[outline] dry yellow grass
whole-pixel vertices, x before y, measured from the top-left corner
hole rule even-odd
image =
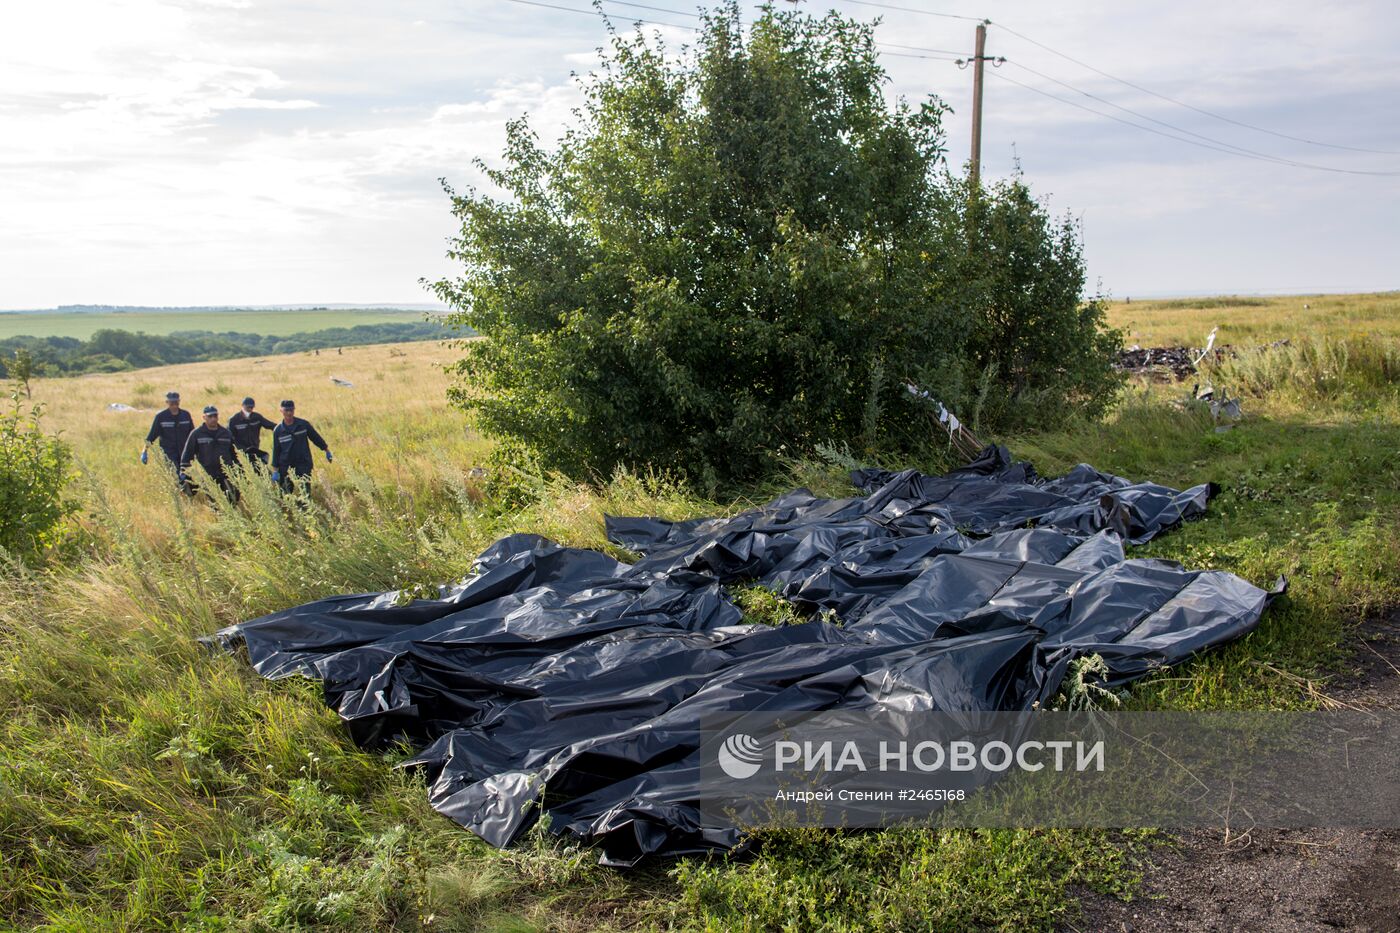
[[[439,343],[424,342],[276,356],[179,365],[120,373],[33,381],[34,399],[47,407],[46,427],[61,432],[109,502],[141,535],[156,541],[171,531],[170,487],[154,464],[142,469],[137,456],[153,415],[168,388],[181,391],[185,407],[195,413],[210,401],[218,405],[225,420],[247,393],[259,399],[259,409],[275,421],[278,399],[294,397],[300,414],[316,424],[338,457],[335,464],[317,463],[317,482],[366,483],[409,499],[438,493],[483,460],[490,445],[471,429],[464,415],[446,405],[445,392],[450,380],[441,367],[459,352]],[[1128,344],[1199,346],[1212,327],[1219,327],[1218,343],[1246,346],[1325,333],[1336,337],[1400,339],[1400,293],[1271,298],[1222,297],[1112,303],[1109,322],[1128,331]],[[106,407],[115,401],[137,407],[139,412],[111,412]],[[354,382],[353,389],[334,386],[332,376]]]
[[[432,811],[418,779],[358,750],[312,683],[260,681],[240,660],[209,654],[195,639],[232,622],[333,593],[373,591],[460,579],[483,545],[505,533],[530,530],[574,546],[603,547],[602,513],[703,516],[751,503],[706,503],[663,481],[621,472],[600,488],[549,477],[536,501],[520,512],[457,509],[443,496],[487,447],[442,400],[450,349],[423,344],[204,364],[36,383],[36,392],[119,514],[94,521],[94,544],[35,574],[10,565],[0,586],[0,928],[91,929],[580,929],[793,927],[819,916],[853,930],[875,915],[930,929],[1047,927],[1066,915],[1076,890],[1131,892],[1137,855],[1121,837],[1059,831],[774,835],[758,861],[736,866],[717,859],[625,875],[588,865],[590,853],[540,842],[497,853]],[[1134,392],[1108,421],[1008,441],[1051,473],[1085,459],[1115,472],[1183,485],[1212,476],[1228,483],[1211,516],[1153,544],[1150,553],[1263,581],[1288,572],[1291,591],[1251,638],[1135,690],[1134,709],[1306,709],[1314,700],[1255,663],[1316,680],[1346,651],[1344,622],[1397,603],[1398,405],[1392,366],[1341,341],[1313,346],[1236,363],[1228,384],[1249,390],[1249,419],[1240,430],[1218,435],[1199,412],[1181,411],[1165,397]],[[194,407],[256,395],[269,415],[280,396],[293,395],[339,455],[316,476],[338,488],[372,482],[382,495],[322,495],[326,510],[295,509],[274,494],[249,495],[237,511],[183,504],[159,470],[136,461],[151,414],[109,414],[110,401],[154,408],[172,386]],[[789,622],[775,596],[740,598],[752,621]],[[800,466],[803,482],[834,494],[844,483],[828,464]],[[831,877],[867,865],[866,883],[833,890]],[[1198,307],[1227,328],[1236,317],[1228,306]],[[357,383],[352,390],[333,387],[332,374]],[[908,875],[904,863],[936,868]]]
[[[1107,311],[1111,325],[1127,330],[1126,344],[1148,346],[1201,346],[1212,328],[1218,326],[1217,342],[1241,347],[1263,344],[1283,339],[1295,340],[1323,334],[1340,339],[1400,338],[1400,292],[1366,294],[1293,296],[1268,298],[1229,296],[1112,303]]]
[[[171,523],[170,490],[153,455],[151,465],[143,468],[137,457],[155,410],[161,407],[166,390],[177,390],[198,424],[203,405],[216,404],[225,422],[246,394],[256,397],[259,410],[275,422],[280,398],[295,398],[299,415],[311,421],[327,440],[337,458],[333,464],[317,459],[316,480],[339,484],[351,480],[400,489],[408,497],[433,491],[445,481],[456,481],[485,455],[487,443],[471,430],[464,415],[446,404],[445,392],[450,379],[441,369],[457,352],[436,342],[346,348],[341,355],[333,351],[177,365],[120,373],[33,381],[33,398],[46,407],[45,425],[69,440],[82,467],[97,481],[112,507],[125,514],[138,532],[158,539]],[[109,403],[123,403],[143,410],[135,412],[109,412]],[[332,376],[354,383],[351,389],[333,385]]]

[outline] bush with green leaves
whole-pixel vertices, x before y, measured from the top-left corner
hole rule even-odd
[[[41,427],[42,405],[25,405],[20,396],[20,388],[11,391],[9,411],[0,415],[0,550],[27,562],[38,559],[58,541],[64,518],[77,508],[64,494],[71,477],[72,458],[69,446],[57,437],[44,433]]]
[[[959,199],[966,216],[968,275],[978,292],[967,354],[970,371],[981,375],[976,397],[977,421],[992,428],[1045,429],[1058,427],[1071,415],[1098,417],[1110,406],[1123,380],[1112,364],[1123,343],[1124,333],[1107,327],[1104,302],[1097,300],[1084,301],[1084,267],[1077,227],[1070,219],[1053,220],[1019,177],[993,186],[987,193]]]
[[[826,442],[872,452],[908,453],[935,439],[924,402],[904,390],[910,381],[964,412],[981,411],[995,427],[1041,424],[1102,405],[1112,378],[1101,307],[1082,303],[1083,267],[1074,228],[1053,223],[1020,181],[972,191],[946,173],[940,101],[886,101],[872,27],[832,13],[822,17],[767,8],[745,29],[731,4],[705,17],[693,46],[678,55],[643,34],[616,37],[598,72],[588,79],[577,121],[552,148],[544,148],[524,118],[511,123],[502,165],[477,164],[499,193],[448,191],[461,227],[449,255],[463,264],[462,275],[437,282],[434,291],[456,310],[452,321],[487,338],[465,343],[453,397],[487,432],[529,445],[545,467],[579,476],[648,464],[679,471],[708,488],[765,474],[781,459]]]

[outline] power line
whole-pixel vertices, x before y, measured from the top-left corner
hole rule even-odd
[[[697,19],[703,18],[698,14],[689,12],[653,6],[632,2],[628,0],[603,0],[601,1],[610,4],[637,8],[674,15],[691,17]]]
[[[1128,80],[1109,73],[998,23],[991,23],[994,27],[1086,69],[1137,90],[1211,118],[1247,129],[1284,139],[1316,146],[1349,151],[1378,154],[1397,155],[1400,151],[1375,149],[1324,142],[1279,132],[1245,122],[1204,109],[1145,87]]]
[[[938,49],[876,41],[876,45],[884,49],[898,49],[912,52],[935,53],[931,55],[901,55],[897,52],[889,52],[889,54],[904,57],[951,61],[956,61],[956,58],[935,58],[939,55],[964,56],[964,52],[958,50]],[[631,2],[627,0],[600,0],[604,3],[632,7],[702,20],[701,14]]]
[[[1381,177],[1400,176],[1400,171],[1374,171],[1347,169],[1308,163],[1272,155],[1232,144],[1153,117],[1101,97],[1017,62],[1011,62],[1015,66],[1090,99],[1172,131],[1165,132],[1085,106],[999,74],[999,78],[1038,94],[1096,115],[1167,138],[1219,152],[1276,164],[1331,173]],[[1107,73],[999,24],[992,24],[1006,32],[1094,72],[1151,95],[1212,117],[1284,138],[1304,142],[1313,141],[1265,130],[1205,111]],[[945,57],[962,54],[952,50],[876,42],[885,55],[917,59],[962,62],[961,58]],[[534,0],[507,0],[516,4],[606,18],[606,13],[600,9],[587,10]],[[934,16],[983,22],[975,18],[874,2],[870,0],[844,0],[859,5],[900,10]],[[600,0],[605,3],[700,19],[699,14],[624,0]],[[636,19],[638,25],[663,26],[698,31],[696,26]],[[1388,154],[1387,150],[1375,150],[1322,143],[1313,143],[1346,150]]]
[[[875,44],[883,49],[907,49],[911,52],[885,51],[884,53],[892,56],[930,60],[957,61],[956,57],[945,57],[945,54],[910,54],[914,52],[944,53],[948,56],[958,56],[964,54],[955,50],[934,49],[915,46],[908,46],[891,43],[877,42]],[[535,0],[507,0],[509,2],[530,6],[594,16],[607,16],[599,11],[563,6]],[[632,7],[679,16],[684,16],[698,19],[702,18],[700,14],[620,0],[601,0],[602,3]],[[697,27],[683,24],[659,22],[642,19],[630,19],[629,21],[645,25],[662,26],[698,31]]]
[[[870,0],[843,0],[849,3],[939,17],[966,19],[983,22],[1088,70],[1141,92],[1222,122],[1290,141],[1339,150],[1373,154],[1400,155],[1400,150],[1386,150],[1326,142],[1279,132],[1204,109],[1107,72],[1079,59],[1058,50],[1000,23],[989,20],[874,2]],[[1344,171],[1322,167],[1329,171]]]
[[[1208,136],[1137,111],[1091,93],[1068,83],[1019,63],[1012,60],[1012,65],[1088,98],[1139,118],[1186,135],[1249,155],[1315,169],[1331,171],[1331,167],[1289,160],[1267,153],[1254,150]]]
[[[909,12],[929,16],[977,22],[985,22],[982,18],[970,16],[946,13],[920,9],[866,0],[843,0],[845,2],[863,6],[905,12]]]
[[[1021,82],[1002,74],[993,72],[994,76],[1002,80],[1048,98],[1114,121],[1168,138],[1229,154],[1242,155],[1239,152],[1221,147],[1186,139],[1109,114]]]
[[[587,15],[593,17],[607,17],[601,10],[590,10],[547,3],[540,0],[507,0],[507,2],[548,9]],[[661,22],[646,20],[637,18],[628,21],[645,25],[662,26],[697,31],[697,27],[683,24]],[[639,4],[625,3],[621,0],[605,0],[605,2],[615,3],[628,6],[642,6]],[[694,15],[652,7],[645,7],[649,9],[675,13],[679,15]]]
[[[1270,163],[1342,174],[1391,177],[1400,175],[1400,171],[1369,171],[1338,168],[1310,164],[1241,149],[1224,144],[1216,145],[1215,141],[1203,142],[1166,132],[1104,112],[1024,83],[997,72],[991,72],[999,79],[1046,97],[1104,118],[1176,141],[1223,153]]]
[[[961,62],[962,59],[950,56],[938,55],[930,55],[884,50],[883,49],[881,54],[896,57],[900,57],[927,60],[933,60],[951,62]]]
[[[886,48],[901,49],[920,52],[949,54],[956,56],[966,56],[967,52],[958,50],[937,49],[883,42],[877,42],[876,44]]]

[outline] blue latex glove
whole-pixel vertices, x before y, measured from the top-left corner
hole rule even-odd
[[[143,465],[148,464],[148,450],[143,449],[140,455],[140,460]]]
[[[181,483],[188,483],[189,481],[187,474],[182,471],[178,473],[178,478]]]
[[[274,483],[280,482],[281,478],[281,474],[280,470],[274,470],[271,475],[271,478]]]
[[[333,461],[332,453],[327,449],[325,452],[325,457],[328,463]]]

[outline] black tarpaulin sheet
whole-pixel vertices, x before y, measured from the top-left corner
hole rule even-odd
[[[600,846],[605,863],[628,866],[645,857],[730,849],[742,841],[738,829],[702,829],[698,809],[700,723],[712,715],[760,710],[1027,710],[1055,694],[1070,659],[1092,653],[1106,659],[1109,683],[1123,683],[1247,633],[1257,624],[1271,594],[1231,574],[1125,557],[1123,541],[1140,542],[1205,511],[1210,486],[1180,492],[1150,483],[1134,483],[1081,466],[1057,480],[1043,480],[1000,448],[989,448],[970,466],[941,476],[861,471],[852,478],[868,495],[825,500],[801,489],[731,518],[676,522],[647,518],[607,518],[609,539],[643,556],[631,564],[529,535],[505,537],[479,555],[468,578],[432,599],[400,604],[396,592],[322,599],[225,629],[214,636],[225,648],[245,644],[256,671],[270,678],[298,675],[316,678],[357,741],[369,748],[405,741],[420,749],[408,765],[424,770],[433,807],[495,845],[509,845],[548,811],[552,830]],[[746,624],[722,585],[743,582],[767,586],[813,614],[810,622],[778,628]]]
[[[1154,483],[1134,483],[1081,464],[1062,477],[1050,480],[1039,477],[1030,463],[1014,462],[1005,446],[988,446],[972,463],[937,478],[911,471],[896,474],[876,469],[854,471],[852,481],[859,488],[917,500],[944,509],[955,524],[979,535],[1032,524],[1080,534],[1111,528],[1131,544],[1143,544],[1167,528],[1204,514],[1215,487],[1205,483],[1180,492]]]

